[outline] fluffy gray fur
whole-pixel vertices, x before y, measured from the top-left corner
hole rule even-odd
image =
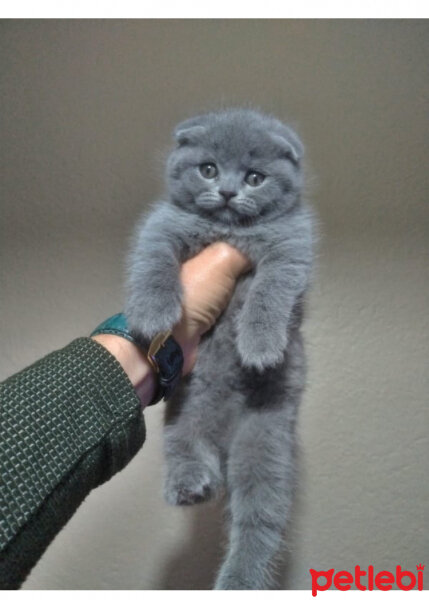
[[[300,331],[304,294],[308,286],[312,259],[312,213],[302,198],[303,177],[302,168],[303,146],[295,132],[273,117],[252,110],[233,109],[206,114],[183,122],[175,130],[176,145],[168,159],[166,172],[167,196],[138,225],[129,257],[126,314],[133,329],[146,339],[173,326],[180,320],[182,291],[179,279],[180,264],[217,239],[226,241],[250,256],[254,269],[239,281],[230,304],[215,326],[202,340],[196,365],[191,375],[185,378],[167,407],[165,434],[167,469],[164,492],[167,502],[177,505],[189,505],[212,498],[226,487],[229,546],[215,583],[216,589],[265,589],[273,586],[273,561],[280,547],[291,503],[294,478],[295,425],[298,405],[305,380],[305,359]],[[200,164],[216,164],[217,175],[209,179],[201,174]],[[244,180],[253,170],[266,178],[255,187]]]

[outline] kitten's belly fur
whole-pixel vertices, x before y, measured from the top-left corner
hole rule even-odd
[[[305,359],[301,335],[298,329],[302,318],[299,313],[288,332],[288,345],[282,362],[273,368],[265,369],[262,373],[243,367],[236,346],[236,320],[246,297],[254,273],[250,273],[241,278],[236,287],[228,307],[218,320],[214,328],[204,337],[199,346],[197,361],[191,374],[183,381],[174,397],[168,402],[166,420],[174,426],[174,415],[180,414],[182,419],[188,419],[194,422],[193,431],[197,434],[199,426],[205,429],[204,422],[210,423],[209,429],[216,432],[216,439],[211,440],[220,452],[223,459],[227,458],[228,450],[238,424],[243,413],[261,410],[277,410],[295,414],[300,393],[287,394],[289,389],[300,392],[305,376]]]

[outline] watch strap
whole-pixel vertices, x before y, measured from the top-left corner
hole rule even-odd
[[[131,331],[128,326],[126,317],[124,313],[117,313],[107,319],[97,326],[95,330],[90,335],[90,337],[100,334],[110,334],[122,337],[133,343],[141,349],[146,355],[147,349]]]

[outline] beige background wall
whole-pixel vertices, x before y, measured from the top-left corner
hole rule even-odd
[[[391,570],[398,564],[411,569],[428,557],[429,492],[428,487],[428,233],[428,104],[429,24],[423,21],[279,21],[3,21],[0,26],[1,128],[1,248],[0,377],[4,377],[77,336],[86,334],[101,320],[121,308],[124,257],[133,221],[162,189],[162,155],[169,145],[172,126],[180,119],[222,104],[250,103],[294,122],[305,141],[313,175],[312,196],[322,224],[318,265],[305,329],[310,363],[309,384],[300,415],[301,475],[290,536],[291,552],[285,559],[283,585],[296,588],[309,587],[308,568],[353,569],[355,564]],[[125,471],[91,495],[53,543],[27,581],[25,588],[209,588],[221,554],[220,507],[209,505],[191,509],[168,508],[161,498],[161,405],[147,410],[148,443]]]

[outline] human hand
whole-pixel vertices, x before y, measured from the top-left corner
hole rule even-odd
[[[200,337],[212,327],[227,305],[231,297],[238,277],[251,268],[250,260],[235,248],[223,242],[218,242],[207,247],[194,257],[182,265],[180,277],[183,288],[183,308],[181,321],[173,328],[173,335],[182,347],[185,361],[183,372],[188,373],[194,366]]]

